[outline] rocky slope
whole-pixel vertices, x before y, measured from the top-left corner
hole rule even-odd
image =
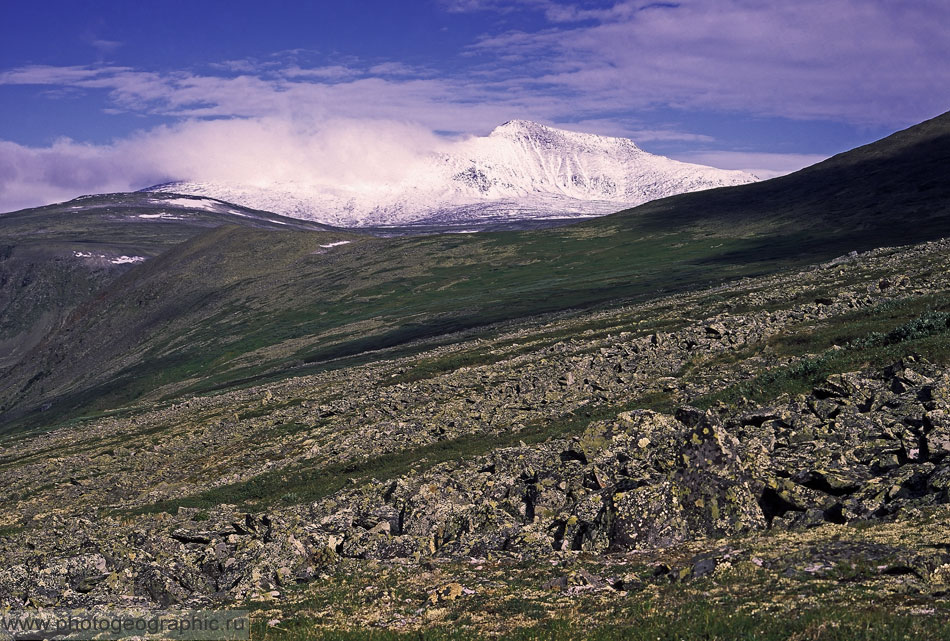
[[[406,170],[404,177],[389,183],[327,184],[315,175],[310,182],[277,182],[266,186],[182,181],[156,186],[149,190],[208,196],[285,215],[344,227],[419,224],[456,224],[480,226],[511,220],[555,218],[579,218],[602,215],[674,194],[752,182],[757,179],[750,174],[679,162],[642,151],[633,141],[561,130],[527,121],[514,120],[497,127],[487,137],[476,137],[451,145],[449,151],[434,152]]]
[[[364,604],[361,612],[330,606],[323,624],[346,624],[341,615],[389,626],[426,626],[483,595],[524,599],[561,613],[583,601],[603,621],[619,599],[642,598],[669,585],[775,585],[795,598],[835,585],[842,598],[870,589],[901,613],[919,610],[912,595],[925,595],[932,616],[947,612],[950,557],[937,532],[950,523],[950,386],[947,295],[950,242],[844,257],[809,270],[739,283],[609,311],[547,318],[539,324],[510,326],[409,358],[391,359],[158,407],[145,406],[41,435],[6,440],[0,453],[0,481],[5,486],[0,601],[6,606],[196,606],[266,599],[285,617],[301,611],[301,599],[337,599],[331,588],[349,580],[360,593],[399,577],[413,587]],[[480,626],[516,625],[483,615]],[[742,606],[755,609],[768,597],[761,593]]]

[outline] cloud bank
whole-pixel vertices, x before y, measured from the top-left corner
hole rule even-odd
[[[452,142],[431,132],[427,128],[405,122],[361,119],[331,119],[318,123],[303,124],[275,117],[267,118],[186,121],[174,126],[160,127],[108,145],[89,145],[63,139],[46,148],[33,148],[0,141],[0,212],[70,199],[81,194],[137,190],[158,183],[183,179],[212,182],[230,182],[258,186],[281,182],[327,185],[400,182],[425,155],[446,148]]]

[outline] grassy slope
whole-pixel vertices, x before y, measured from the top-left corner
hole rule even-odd
[[[8,421],[43,402],[54,401],[54,412],[25,417],[36,426],[79,412],[118,406],[146,395],[173,395],[183,390],[200,391],[259,375],[473,327],[552,311],[646,299],[655,295],[828,259],[852,250],[915,242],[950,234],[950,185],[943,174],[950,158],[950,115],[945,115],[877,143],[841,155],[790,176],[753,185],[672,197],[604,218],[564,228],[537,231],[389,239],[362,238],[324,252],[319,246],[336,236],[304,231],[278,233],[224,227],[201,235],[132,270],[78,310],[65,329],[51,337],[29,360],[0,380]]]
[[[203,207],[207,200],[168,194],[130,193],[84,197],[67,202],[0,215],[0,373],[28,356],[30,351],[65,323],[77,306],[94,298],[102,289],[132,268],[132,263],[114,264],[107,259],[77,258],[74,254],[115,257],[124,255],[152,258],[208,230],[227,224],[266,230],[328,230],[325,226],[223,203],[219,211],[209,211]],[[182,205],[188,200],[195,200],[194,209]],[[171,208],[162,204],[163,200],[174,200]],[[157,212],[165,212],[166,218],[155,218]]]

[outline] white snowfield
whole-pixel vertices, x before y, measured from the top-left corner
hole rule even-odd
[[[152,200],[153,204],[192,209],[203,209],[209,211],[218,211],[226,207],[224,204],[213,200],[203,199],[177,198],[169,198],[171,199]]]
[[[170,209],[175,213],[161,211],[154,213],[136,215],[137,219],[154,220],[188,220],[191,214],[197,211],[232,215],[276,225],[285,225],[292,224],[287,221],[277,220],[267,212],[256,213],[243,212],[233,208],[233,204],[202,197],[179,197],[149,198],[148,204]],[[169,189],[164,185],[144,190],[152,193],[174,191]],[[177,185],[181,183],[173,183]]]
[[[408,175],[398,182],[344,185],[321,184],[319,175],[308,182],[276,182],[263,186],[184,181],[162,185],[153,190],[209,197],[289,216],[343,227],[498,220],[514,220],[600,216],[660,198],[681,193],[754,182],[758,179],[750,173],[685,163],[645,152],[631,140],[565,131],[519,119],[495,128],[487,137],[475,137],[454,144],[451,153],[433,153],[407,171]]]
[[[151,219],[174,220],[186,220],[186,218],[179,216],[172,215],[165,212],[161,212],[156,214],[141,214],[137,215],[138,218],[143,219]]]

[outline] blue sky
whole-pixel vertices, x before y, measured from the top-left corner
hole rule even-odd
[[[950,4],[944,0],[893,2],[886,0],[684,0],[676,3],[465,0],[310,2],[189,1],[0,3],[0,211],[98,191],[130,189],[169,179],[226,179],[235,155],[255,163],[320,147],[331,128],[354,133],[327,146],[326,154],[373,155],[372,141],[384,137],[390,145],[421,148],[438,144],[439,136],[482,135],[508,119],[525,118],[580,131],[631,137],[645,149],[682,159],[769,175],[798,168],[950,109]]]

